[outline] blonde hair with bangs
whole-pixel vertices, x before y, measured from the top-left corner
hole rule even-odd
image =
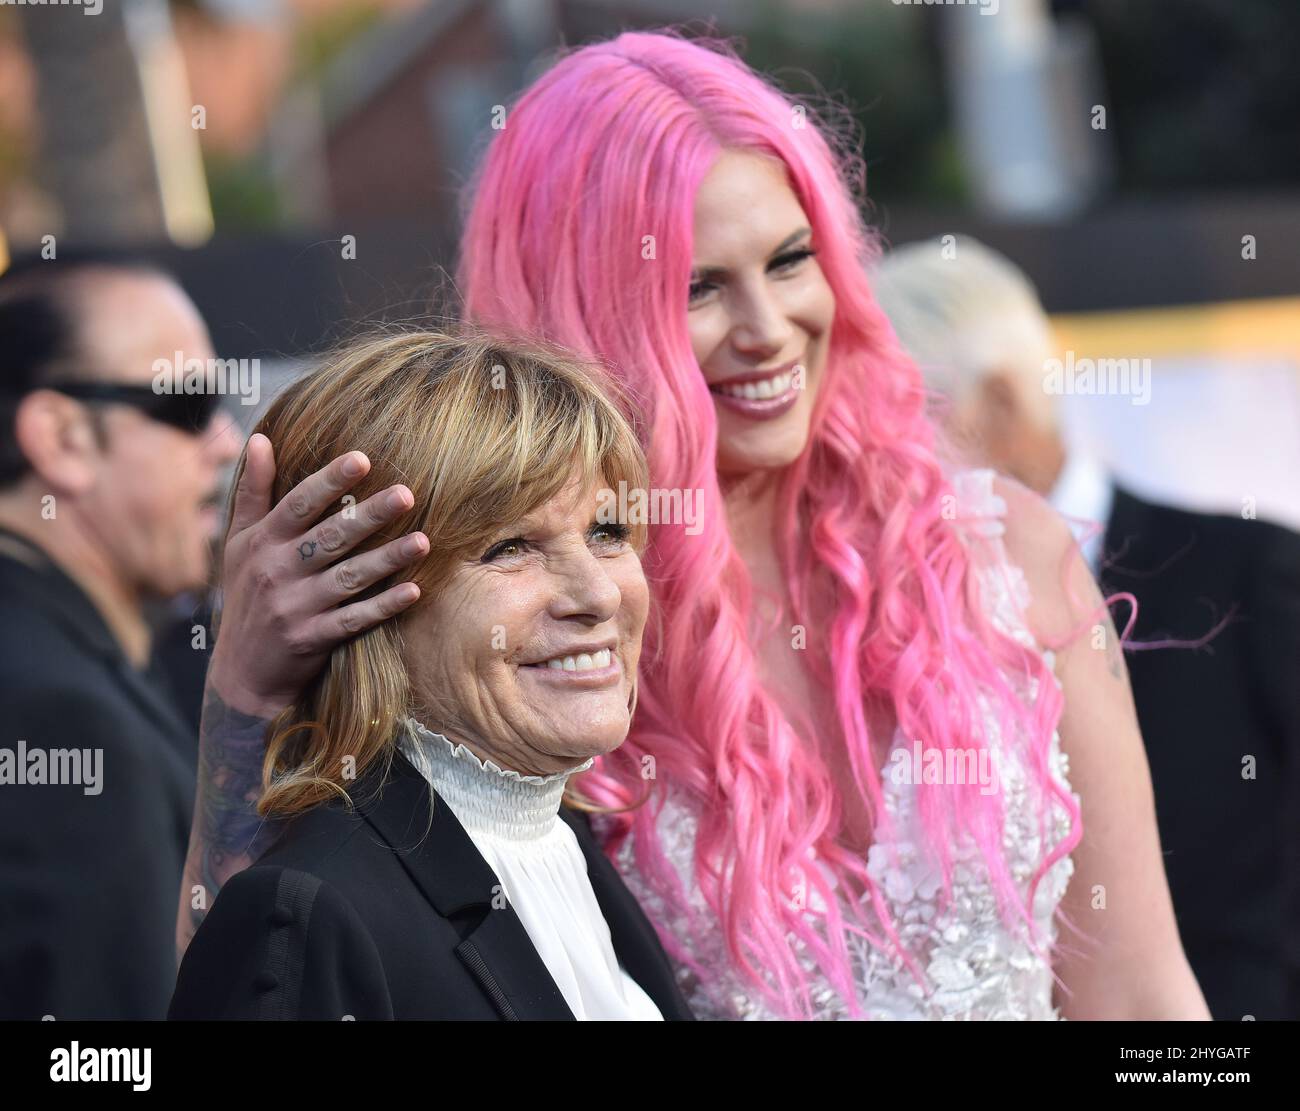
[[[649,478],[628,402],[610,377],[578,356],[540,341],[508,339],[463,328],[454,332],[389,332],[353,341],[284,390],[257,425],[274,446],[277,472],[272,502],[276,503],[308,476],[345,452],[359,449],[369,457],[372,469],[349,492],[357,504],[394,483],[403,483],[414,493],[414,507],[348,553],[352,556],[419,529],[429,538],[431,550],[423,561],[349,599],[374,595],[403,580],[419,585],[421,598],[409,609],[335,648],[317,680],[270,724],[258,813],[266,817],[289,818],[333,797],[349,798],[347,786],[378,760],[391,761],[400,724],[412,710],[412,693],[401,651],[401,622],[437,597],[462,559],[479,555],[501,529],[538,508],[580,477],[593,487],[644,488]],[[639,552],[645,547],[645,525],[631,525],[631,542]],[[334,504],[321,517],[326,520],[344,506]]]

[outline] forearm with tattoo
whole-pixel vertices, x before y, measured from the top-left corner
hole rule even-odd
[[[177,926],[178,962],[225,881],[254,862],[274,839],[282,822],[260,818],[254,807],[262,789],[261,776],[268,719],[251,716],[229,707],[210,684],[205,693],[200,732],[198,771],[193,821],[181,892]]]

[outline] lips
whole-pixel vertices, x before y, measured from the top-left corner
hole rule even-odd
[[[608,668],[611,662],[611,651],[607,648],[602,648],[590,653],[585,652],[553,657],[546,661],[530,666],[545,667],[550,670],[557,670],[571,672],[583,672]]]
[[[792,388],[793,374],[792,370],[756,379],[747,378],[742,380],[731,379],[711,387],[716,392],[723,395],[752,401],[769,400],[782,397]]]
[[[795,384],[795,374],[801,367],[800,363],[792,361],[777,368],[746,372],[709,384],[709,388],[721,407],[753,420],[768,420],[780,418],[797,404],[802,383]]]
[[[620,661],[611,646],[592,646],[590,651],[567,651],[532,663],[520,664],[519,673],[531,674],[539,681],[567,689],[594,690],[615,686],[621,683],[623,674]]]
[[[778,418],[790,411],[798,403],[800,391],[793,383],[793,372],[787,371],[762,377],[756,380],[730,379],[725,382],[711,385],[710,389],[719,406],[752,420],[770,420]]]

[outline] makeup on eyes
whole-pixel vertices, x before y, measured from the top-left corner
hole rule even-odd
[[[795,265],[815,256],[818,252],[810,243],[795,246],[801,239],[811,236],[811,229],[803,228],[793,233],[778,245],[769,256],[765,268],[765,273]],[[702,293],[706,292],[727,276],[726,269],[719,267],[700,267],[693,271],[688,292],[688,304],[694,303]]]

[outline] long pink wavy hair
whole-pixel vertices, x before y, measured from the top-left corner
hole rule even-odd
[[[742,63],[726,42],[689,40],[671,31],[629,33],[569,52],[514,103],[469,188],[457,278],[469,318],[508,332],[536,333],[606,362],[642,403],[653,487],[703,491],[703,532],[690,536],[682,523],[656,525],[645,560],[660,618],[648,629],[637,713],[626,746],[583,779],[586,797],[624,810],[609,852],[632,830],[637,868],[667,906],[688,914],[691,929],[722,930],[734,965],[782,1014],[812,1015],[809,982],[788,941],[796,934],[854,1013],[859,1013],[845,930],[892,948],[919,977],[862,857],[839,845],[846,791],[867,798],[878,835],[888,824],[870,741],[868,705],[891,706],[903,735],[930,750],[977,749],[987,744],[975,694],[987,693],[1005,730],[1019,730],[1040,785],[1040,829],[1052,795],[1071,813],[1072,834],[1045,859],[1025,900],[1013,881],[1002,850],[1003,801],[972,783],[919,791],[923,829],[942,863],[945,900],[951,891],[950,844],[964,831],[986,859],[1003,918],[1037,943],[1029,908],[1042,875],[1080,838],[1079,807],[1048,770],[1048,752],[1063,699],[1040,655],[995,632],[983,612],[967,552],[952,522],[953,491],[939,464],[920,374],[901,350],[863,275],[878,248],[858,212],[865,167],[829,116],[818,122]],[[716,411],[686,330],[696,190],[722,150],[744,150],[779,159],[810,222],[818,259],[838,306],[807,448],[780,480],[778,548],[797,623],[808,630],[807,664],[834,702],[853,773],[851,783],[835,782],[813,738],[802,736],[757,678],[750,576],[730,537],[716,469]],[[700,923],[661,847],[655,820],[665,782],[691,793],[700,805],[694,877],[717,921]],[[864,897],[840,904],[820,869],[805,867],[813,849],[843,887]],[[665,945],[689,962],[690,946],[659,921]],[[1009,677],[1039,681],[1036,701],[1017,696]],[[654,757],[655,783],[642,779],[643,756]]]

